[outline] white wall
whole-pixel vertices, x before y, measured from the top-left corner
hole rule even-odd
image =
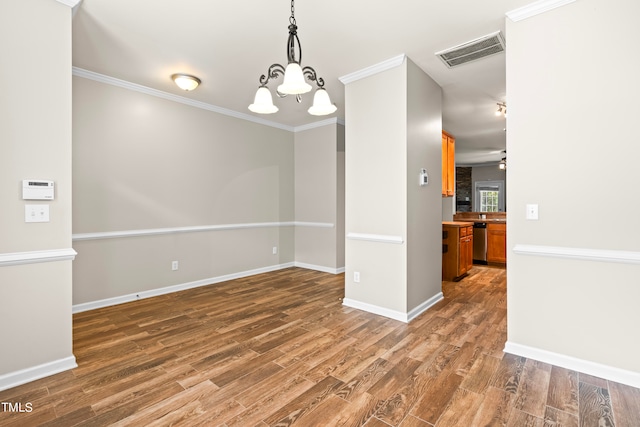
[[[396,66],[348,83],[345,89],[346,125],[346,253],[345,304],[406,321],[412,309],[423,304],[440,291],[441,259],[435,245],[440,247],[441,207],[441,154],[441,89],[409,60],[405,60]],[[428,168],[432,181],[429,187],[417,187],[420,167]],[[355,272],[360,273],[360,283],[354,281]]]
[[[344,202],[339,199],[344,197],[344,142],[340,148],[339,135],[344,129],[343,125],[334,124],[295,133],[295,216],[297,224],[295,234],[295,260],[297,264],[309,266],[323,271],[336,272],[344,268],[344,256],[339,256],[339,252],[344,253],[344,231]]]
[[[74,304],[85,304],[183,284],[213,282],[217,278],[292,264],[294,260],[294,133],[258,124],[80,77],[73,77],[73,175],[74,247],[79,254],[74,265]],[[119,235],[113,239],[91,238],[95,234],[147,231],[201,227],[231,226],[230,229],[133,236]],[[179,261],[179,270],[171,271],[171,261]],[[276,256],[271,252],[274,246],[278,248]]]
[[[71,8],[52,0],[21,0],[0,2],[0,137],[0,197],[2,209],[0,217],[0,323],[3,327],[0,355],[0,390],[34,379],[74,367],[75,359],[72,353],[71,262],[73,252],[71,244]],[[47,179],[55,182],[55,200],[50,202],[26,201],[21,198],[22,179]],[[44,204],[50,207],[50,223],[25,223],[25,204]],[[17,84],[15,78],[17,70],[27,84]]]
[[[441,193],[441,182],[433,178],[442,176],[441,168],[442,144],[442,91],[439,85],[411,61],[407,59],[407,151],[406,155],[407,169],[406,173],[407,209],[407,284],[408,288],[407,309],[409,313],[442,292],[442,232],[441,219],[442,211],[439,204],[442,200]],[[427,170],[431,182],[426,186],[418,186],[419,171],[423,168]],[[452,204],[455,197],[451,197]]]
[[[406,241],[406,176],[407,172],[406,157],[406,66],[403,65],[348,84],[345,88],[346,150],[346,216],[345,220],[347,236],[352,233],[381,235],[387,237],[397,236]],[[404,243],[400,244],[346,239],[345,300],[355,301],[399,313],[407,313],[406,264],[406,248]],[[360,272],[361,283],[353,282],[354,272]]]
[[[640,210],[640,200],[635,196],[634,187],[640,182],[637,119],[640,114],[640,87],[637,83],[640,67],[635,51],[640,34],[637,18],[640,14],[640,3],[630,0],[581,0],[519,22],[507,21],[507,87],[509,114],[507,131],[508,169],[508,339],[507,350],[635,385],[640,387],[640,341],[636,338],[640,315],[638,308],[640,267],[637,263],[640,232],[629,219],[635,218]],[[525,220],[525,204],[539,204],[539,221]],[[602,199],[619,201],[614,208]],[[603,258],[614,257],[620,262],[610,262]]]

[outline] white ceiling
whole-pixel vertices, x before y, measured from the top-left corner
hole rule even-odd
[[[274,63],[286,64],[286,45],[291,3],[287,0],[82,0],[76,9],[73,21],[73,66],[257,117],[247,109],[258,86],[258,78]],[[532,0],[394,0],[299,0],[295,5],[295,16],[303,52],[302,65],[311,65],[325,81],[325,87],[339,110],[332,116],[344,119],[344,87],[339,78],[404,53],[443,87],[443,128],[456,136],[457,164],[497,163],[505,146],[505,119],[496,117],[497,102],[505,101],[505,54],[499,54],[452,69],[447,68],[433,53],[500,30],[504,33],[505,13],[529,4]],[[301,106],[291,97],[273,100],[281,110],[277,113],[259,117],[288,126],[300,126],[328,118],[311,116],[306,113],[312,99],[311,93],[304,96]],[[197,75],[203,84],[193,92],[183,92],[174,85],[169,76],[179,72]]]

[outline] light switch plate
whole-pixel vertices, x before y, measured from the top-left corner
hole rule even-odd
[[[539,219],[538,208],[538,204],[527,204],[526,207],[526,219],[529,220],[537,220]]]
[[[25,205],[25,222],[50,222],[49,211],[49,205],[40,204],[42,205]]]

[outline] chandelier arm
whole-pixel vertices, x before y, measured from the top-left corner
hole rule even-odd
[[[311,81],[315,81],[317,85],[320,89],[324,87],[324,80],[322,77],[318,77],[316,72],[313,68],[309,66],[305,66],[302,70],[304,75],[307,79]]]
[[[266,75],[264,74],[260,76],[259,81],[262,86],[266,86],[268,82],[272,79],[276,79],[285,73],[285,68],[280,64],[275,63],[271,65],[268,70]]]

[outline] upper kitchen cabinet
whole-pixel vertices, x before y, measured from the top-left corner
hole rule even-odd
[[[444,131],[442,133],[442,197],[450,197],[454,196],[455,190],[455,138],[451,135]]]

